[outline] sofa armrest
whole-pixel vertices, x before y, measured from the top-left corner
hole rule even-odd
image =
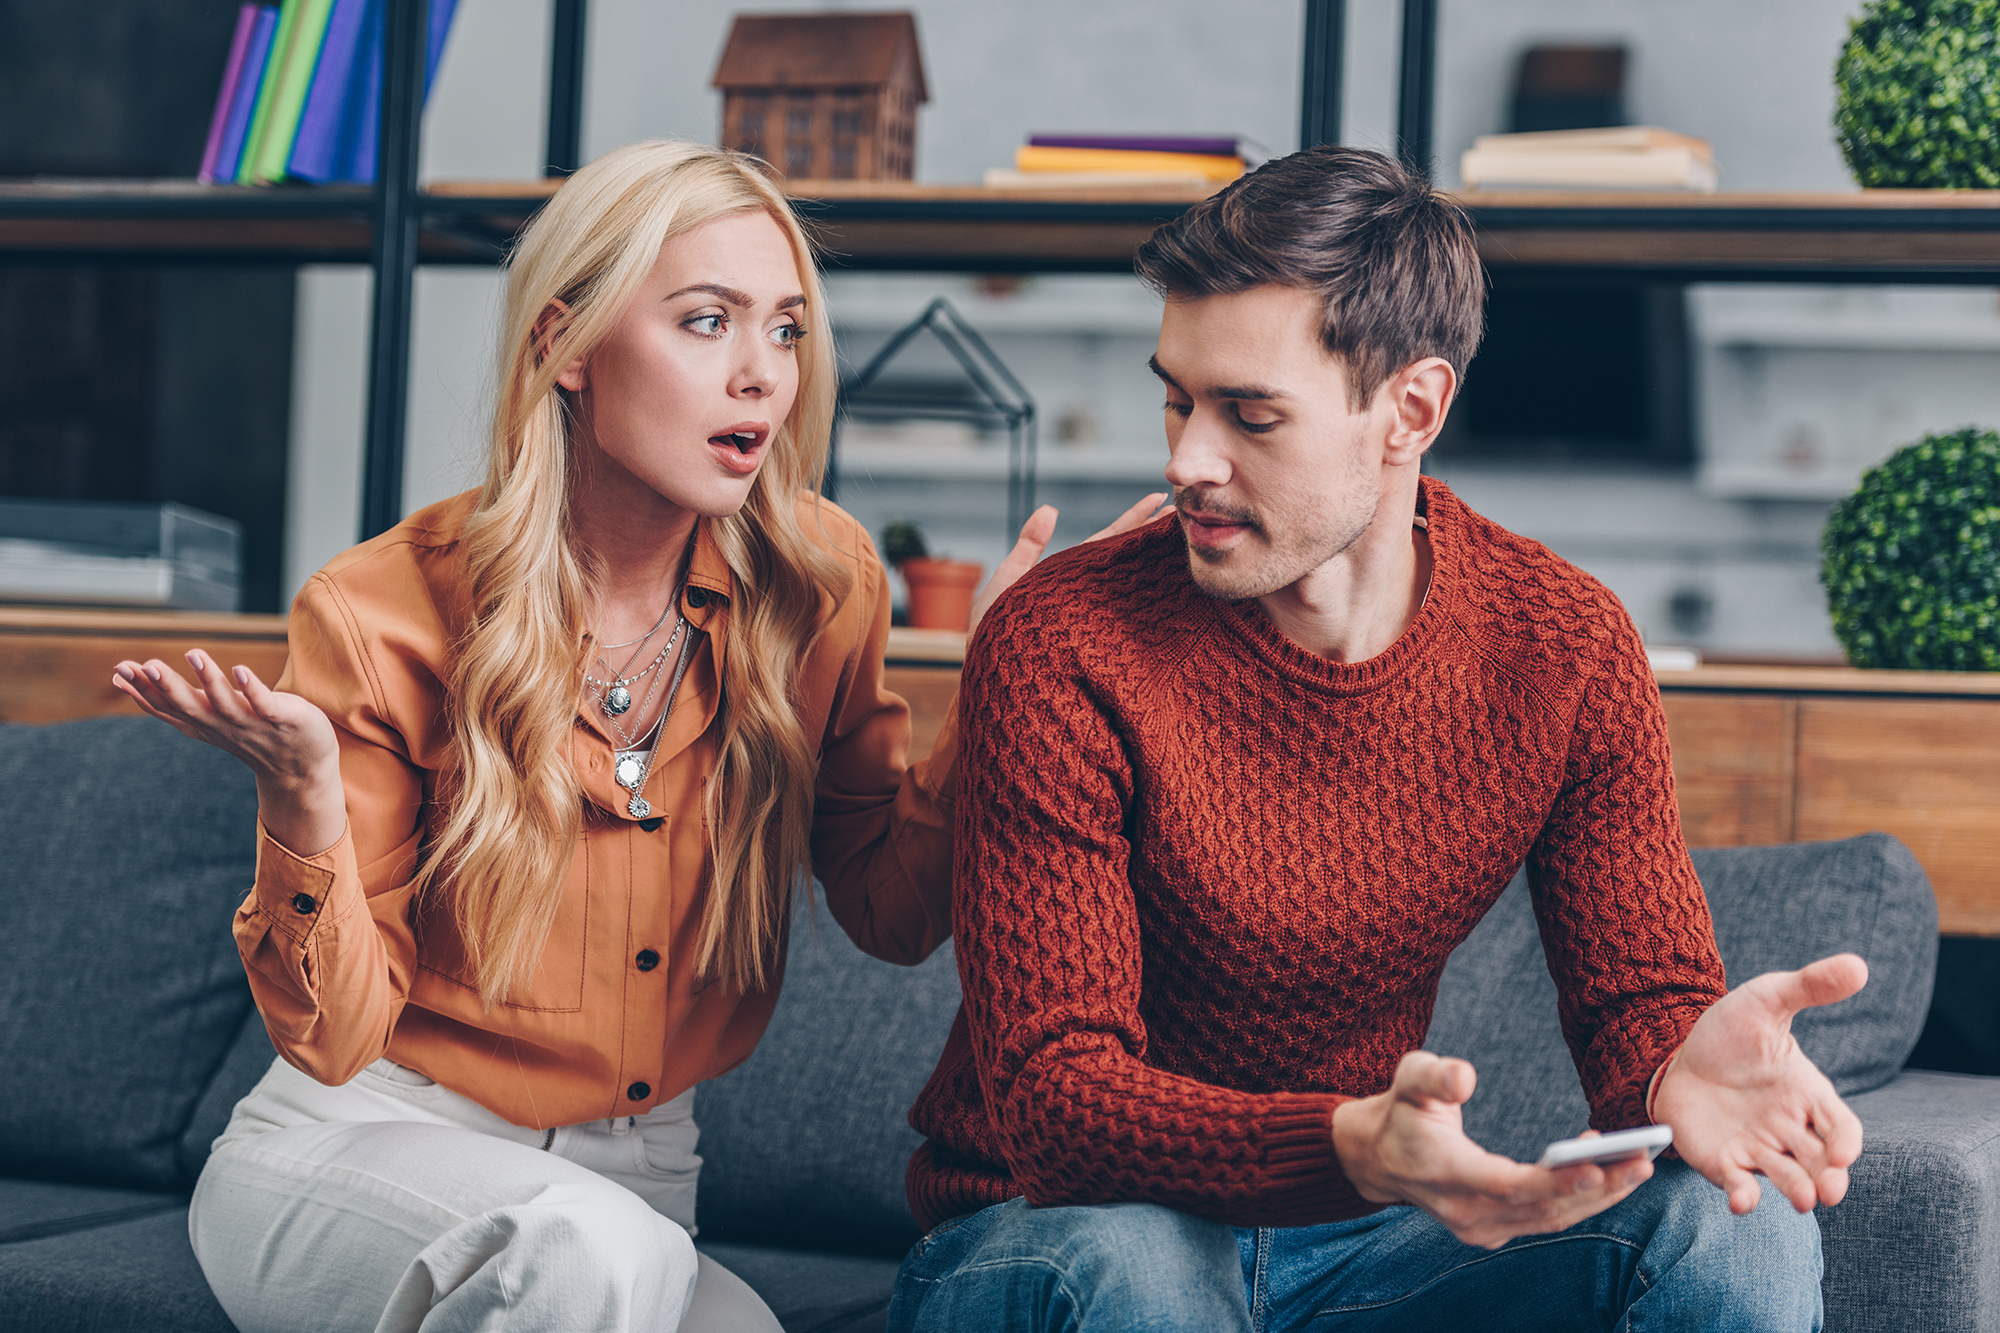
[[[1908,1070],[1888,1085],[1848,1099],[1866,1129],[1863,1155],[1852,1169],[1849,1193],[1837,1208],[1817,1210],[1825,1248],[1826,1333],[1886,1333],[1890,1330],[2000,1330],[2000,1268],[1992,1257],[2000,1251],[2000,1079]]]

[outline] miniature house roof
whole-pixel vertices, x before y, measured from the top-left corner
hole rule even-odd
[[[913,14],[906,11],[867,13],[821,13],[737,16],[711,83],[721,89],[776,87],[812,88],[885,84],[901,80],[913,86],[919,103],[928,99]]]

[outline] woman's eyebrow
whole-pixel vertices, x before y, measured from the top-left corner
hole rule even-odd
[[[701,293],[713,295],[730,304],[747,309],[757,304],[752,296],[739,290],[717,283],[696,283],[668,294],[664,299],[673,300],[688,294]],[[807,298],[802,294],[795,294],[777,301],[775,309],[782,310],[807,305]]]

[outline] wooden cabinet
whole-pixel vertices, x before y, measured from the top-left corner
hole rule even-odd
[[[1902,839],[1925,866],[1938,893],[1941,927],[1946,934],[2000,936],[2000,675],[1715,665],[1658,675],[1672,742],[1683,824],[1691,846],[1727,846],[1844,838],[1872,830]],[[241,661],[275,682],[285,662],[284,617],[0,608],[0,722],[41,722],[135,710],[110,684],[110,669],[121,657],[179,659],[188,648],[204,646],[228,666]],[[956,689],[964,635],[899,629],[890,632],[887,683],[912,704],[915,755],[928,754]]]

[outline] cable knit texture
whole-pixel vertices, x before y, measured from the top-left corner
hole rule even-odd
[[[985,617],[964,668],[954,913],[964,1005],[911,1121],[926,1137],[907,1174],[912,1207],[925,1227],[1021,1194],[1036,1206],[1145,1200],[1238,1225],[1303,1225],[1367,1213],[1332,1151],[1330,1113],[1341,1101],[1385,1091],[1402,1054],[1423,1044],[1443,964],[1526,861],[1562,1021],[1598,1129],[1642,1124],[1648,1079],[1725,987],[1706,904],[1682,842],[1662,708],[1637,632],[1612,593],[1550,552],[1481,518],[1428,477],[1422,485],[1434,558],[1433,588],[1415,622],[1387,652],[1359,664],[1331,664],[1291,644],[1252,602],[1217,602],[1192,584],[1182,533],[1171,517],[1125,537],[1070,550],[1036,568]]]

